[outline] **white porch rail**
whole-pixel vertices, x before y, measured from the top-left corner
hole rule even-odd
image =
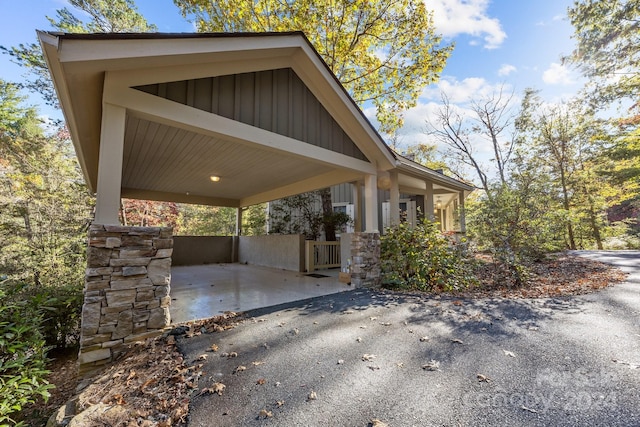
[[[305,261],[306,271],[310,273],[318,269],[324,269],[337,267],[341,267],[340,242],[314,241],[308,241],[305,242]]]

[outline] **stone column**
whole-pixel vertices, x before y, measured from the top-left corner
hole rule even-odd
[[[168,227],[133,227],[92,224],[89,231],[88,255],[81,323],[81,332],[79,362],[79,374],[83,376],[111,361],[124,350],[127,344],[161,334],[170,323],[170,277],[173,246],[172,229]]]
[[[375,287],[380,285],[381,279],[380,252],[380,237],[379,233],[356,232],[352,234],[351,241],[351,282],[354,287]]]

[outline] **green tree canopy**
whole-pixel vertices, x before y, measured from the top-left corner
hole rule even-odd
[[[88,15],[91,19],[87,21],[80,19],[67,7],[56,10],[56,18],[46,17],[56,31],[71,33],[114,32],[150,32],[157,31],[157,27],[147,22],[142,15],[138,13],[134,0],[68,0],[69,4],[74,8]],[[14,62],[24,67],[30,71],[31,75],[22,86],[41,95],[47,104],[57,105],[57,98],[50,75],[39,44],[35,43],[27,43],[12,47],[0,46],[0,50],[12,57]]]
[[[630,98],[636,107],[640,88],[640,31],[640,0],[581,0],[575,1],[568,11],[568,16],[575,30],[574,35],[578,45],[568,60],[576,64],[589,80],[593,93],[599,101],[611,102],[624,98]]]
[[[207,0],[173,0],[185,17],[194,18],[199,32],[228,32],[303,31],[328,66],[361,107],[370,101],[375,106],[381,132],[391,133],[402,125],[402,113],[414,106],[423,86],[436,82],[452,50],[453,45],[443,45],[440,36],[436,35],[431,15],[422,1],[400,0],[378,0],[373,2],[364,0],[314,1],[309,0],[291,1],[267,0],[222,0],[214,2]]]

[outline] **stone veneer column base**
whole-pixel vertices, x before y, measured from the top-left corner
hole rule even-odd
[[[125,350],[127,344],[158,335],[170,324],[170,287],[171,259],[173,248],[172,228],[168,227],[135,227],[92,224],[89,231],[88,253],[81,323],[80,351],[78,359],[80,377],[85,376],[112,360]]]
[[[357,232],[352,234],[351,247],[351,282],[354,287],[376,287],[380,285],[381,281],[380,250],[380,237],[379,233],[373,233]]]

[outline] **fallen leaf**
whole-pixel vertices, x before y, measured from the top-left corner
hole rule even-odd
[[[482,374],[477,374],[478,381],[481,382],[486,382],[488,383],[492,380],[490,378]]]
[[[368,327],[366,325],[362,325],[358,327],[361,329],[365,329]]]
[[[261,365],[265,363],[264,361],[256,361],[252,362],[253,367],[254,366],[258,366]]]
[[[294,329],[290,331],[292,333],[290,334],[297,335],[299,334],[299,329],[297,328]]]
[[[278,400],[277,402],[276,400],[276,405],[279,407],[283,406],[285,402],[284,400]]]
[[[373,354],[364,354],[361,359],[363,360],[361,361],[372,361],[377,357]]]
[[[234,375],[236,373],[242,372],[246,370],[246,367],[242,365],[241,365],[234,369],[236,370],[233,371]]]
[[[130,381],[131,380],[137,376],[137,374],[135,370],[130,370],[129,374],[126,380],[126,381]]]
[[[409,333],[413,333],[415,332],[411,329],[409,329],[408,331]]]
[[[368,367],[368,368],[375,371],[376,370],[380,370],[380,367],[379,366],[371,365],[369,366]]]
[[[228,358],[233,358],[238,357],[238,353],[236,352],[231,352],[228,354]]]
[[[174,345],[176,341],[175,340],[175,336],[171,335],[169,335],[166,339],[166,343],[169,345]]]
[[[344,364],[344,360],[343,359],[339,359],[337,362],[337,364],[342,365],[340,364]]]
[[[424,336],[420,338],[419,341],[421,342],[425,342],[429,341],[430,338],[428,336]]]
[[[457,344],[464,344],[464,342],[462,340],[458,339],[451,339],[451,342]]]
[[[272,412],[265,409],[262,409],[259,413],[259,417],[264,418],[268,418],[273,417],[273,413]]]
[[[207,355],[205,354],[200,354],[202,355],[198,356],[197,360],[205,360],[207,359]]]
[[[511,357],[515,358],[517,356],[512,352],[507,350],[503,350],[505,356]]]
[[[391,326],[391,323],[389,322],[380,322],[380,325],[385,326]]]
[[[534,413],[538,413],[538,411],[534,409],[526,407],[527,406],[522,405],[521,408],[522,409],[529,412]]]
[[[356,313],[352,310],[346,310],[341,312],[343,313],[341,314],[351,314]]]
[[[317,398],[317,393],[314,391],[312,391],[308,394],[307,401],[316,400]]]
[[[200,394],[216,394],[221,396],[223,393],[226,387],[227,386],[222,383],[216,382],[213,386],[209,388],[205,388],[201,390]]]
[[[357,337],[356,340],[358,342],[362,342],[363,341],[361,337]]]
[[[432,359],[432,360],[422,366],[423,371],[424,370],[431,371],[439,371],[440,363],[441,362]]]
[[[387,424],[382,421],[378,419],[372,419],[370,423],[369,424],[370,427],[388,427],[388,424]]]
[[[219,348],[217,344],[212,344],[210,348],[209,347],[209,351],[216,352],[220,349]]]
[[[261,378],[257,380],[256,384],[259,385],[264,385],[266,383],[266,379],[265,378]]]
[[[373,321],[377,320],[377,317],[373,316],[368,318],[371,320],[369,321]]]
[[[124,405],[127,403],[122,395],[123,394],[115,394],[117,395],[113,396],[113,402],[117,405]]]

